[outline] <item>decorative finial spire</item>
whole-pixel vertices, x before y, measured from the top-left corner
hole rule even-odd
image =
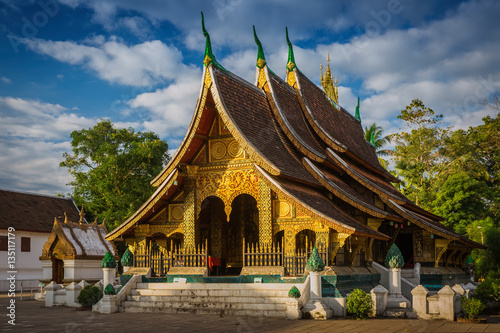
[[[82,203],[82,207],[79,216],[80,214],[79,224],[82,224],[84,221],[84,207]]]
[[[286,65],[288,71],[293,71],[293,70],[296,66],[294,56],[292,44],[289,39],[287,26],[286,28],[286,37],[287,43],[289,47],[289,52],[288,56],[287,67]]]
[[[203,35],[204,35],[206,39],[205,56],[203,62],[207,68],[211,63],[221,69],[225,70],[216,60],[214,55],[213,54],[212,50],[210,37],[206,29],[205,29],[203,12],[201,12],[202,27]]]
[[[66,212],[64,212],[64,218],[65,216],[64,221],[65,224],[68,223],[68,220]]]
[[[355,119],[356,119],[360,122],[361,122],[360,111],[360,99],[358,96],[358,100],[355,112]]]
[[[337,84],[338,82],[336,77],[334,81],[331,71],[330,66],[330,62],[329,51],[327,54],[327,66],[325,70],[324,77],[322,72],[322,78],[321,83],[323,87],[325,92],[334,104],[338,104],[338,91]]]
[[[370,139],[370,143],[375,149],[376,145],[374,137],[375,132],[372,132],[371,135]]]
[[[255,26],[253,26],[254,40],[258,47],[258,52],[256,66],[260,68],[263,68],[266,64],[265,56],[264,53],[262,45],[256,34]]]

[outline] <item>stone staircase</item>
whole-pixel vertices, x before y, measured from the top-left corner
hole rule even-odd
[[[288,292],[293,284],[283,283],[249,284],[231,283],[137,283],[136,288],[131,290],[125,301],[123,301],[119,309],[120,312],[147,312],[170,313],[186,313],[253,316],[284,317],[286,309],[286,302],[288,298]],[[300,289],[301,285],[295,284]]]

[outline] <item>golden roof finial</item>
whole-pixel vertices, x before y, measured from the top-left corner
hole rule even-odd
[[[323,73],[323,66],[321,62],[320,64],[321,78],[321,84],[323,85],[324,78]]]
[[[64,212],[64,222],[65,224],[68,223],[68,220],[66,212]]]
[[[84,207],[82,203],[82,207],[79,216],[80,214],[79,224],[82,224],[84,221]]]
[[[336,104],[338,104],[338,96],[337,83],[337,79],[333,80],[333,76],[331,72],[330,66],[330,62],[329,51],[327,54],[327,66],[324,75],[323,74],[322,70],[323,68],[321,64],[321,83],[328,97]]]

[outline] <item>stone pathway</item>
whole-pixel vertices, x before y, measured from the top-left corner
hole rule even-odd
[[[218,332],[288,332],[298,332],[302,333],[315,332],[382,332],[386,333],[399,332],[500,332],[500,316],[492,316],[488,317],[489,322],[485,324],[473,324],[450,322],[441,320],[429,321],[414,319],[399,319],[379,318],[363,320],[341,319],[333,319],[324,321],[312,320],[291,320],[276,318],[228,316],[179,314],[129,313],[119,313],[108,315],[97,314],[89,311],[78,311],[73,308],[61,307],[45,308],[43,302],[16,299],[16,326],[9,325],[6,314],[9,297],[0,297],[1,316],[0,331],[5,332],[65,332],[69,333],[132,332],[201,332],[205,333]]]

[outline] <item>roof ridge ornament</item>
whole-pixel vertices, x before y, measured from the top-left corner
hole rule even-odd
[[[80,211],[80,215],[79,213],[80,217],[79,224],[81,224],[85,221],[84,214],[84,206],[82,203],[82,207]]]
[[[375,148],[376,148],[376,145],[374,137],[375,132],[373,131],[371,134],[370,140],[370,144]]]
[[[211,64],[212,64],[222,70],[227,71],[223,66],[218,63],[212,51],[211,42],[209,34],[205,28],[204,21],[204,16],[202,11],[201,14],[201,18],[203,35],[205,36],[206,40],[205,54],[203,62],[207,67]]]
[[[359,121],[360,122],[361,122],[360,111],[360,97],[358,97],[357,100],[357,105],[355,111],[355,119]]]
[[[286,67],[289,72],[292,71],[293,71],[293,69],[297,67],[295,62],[293,49],[292,44],[289,39],[287,26],[286,28],[286,37],[287,43],[289,48],[288,59]]]
[[[258,52],[256,66],[260,68],[263,68],[266,64],[265,56],[264,53],[262,45],[256,34],[255,26],[253,25],[254,40],[258,47]]]

